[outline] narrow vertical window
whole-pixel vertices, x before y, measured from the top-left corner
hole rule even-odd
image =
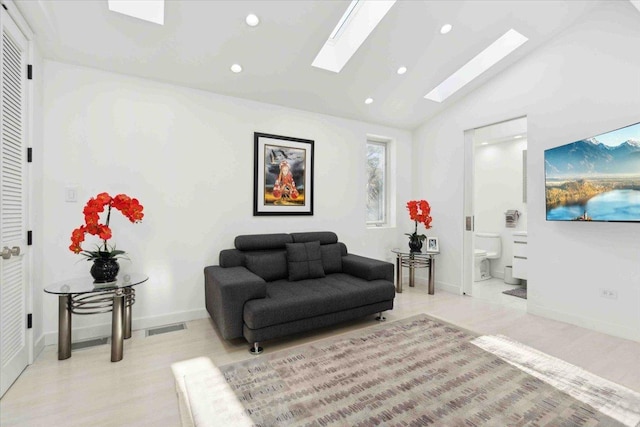
[[[366,202],[366,222],[368,226],[380,226],[387,223],[388,192],[387,189],[387,143],[383,142],[368,140],[367,145],[366,171],[367,175]]]

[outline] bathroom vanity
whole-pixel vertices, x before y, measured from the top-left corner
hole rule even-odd
[[[513,268],[512,272],[514,278],[517,278],[527,280],[527,274],[528,270],[527,261],[527,240],[528,236],[526,231],[518,231],[513,233]]]

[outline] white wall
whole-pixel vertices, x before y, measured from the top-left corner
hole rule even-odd
[[[239,234],[326,230],[335,231],[351,252],[383,259],[391,259],[389,250],[403,241],[395,228],[367,229],[365,225],[365,156],[366,134],[372,134],[393,139],[398,172],[396,187],[398,200],[407,200],[410,193],[411,171],[410,166],[411,134],[407,131],[295,110],[45,60],[44,120],[43,253],[43,285],[71,277],[87,275],[90,265],[68,250],[71,231],[83,223],[82,208],[89,198],[103,191],[115,194],[122,192],[139,199],[144,206],[145,216],[142,223],[133,225],[119,214],[112,215],[113,243],[128,252],[131,262],[121,261],[121,271],[143,271],[152,278],[139,288],[134,313],[134,329],[206,316],[204,309],[203,267],[217,263],[220,249],[233,247],[233,238]],[[298,217],[253,217],[253,135],[256,131],[315,140],[314,216]],[[74,339],[108,333],[109,315],[74,316]],[[48,295],[44,297],[44,327],[48,343],[54,343],[57,326],[57,304],[54,296]],[[78,185],[78,203],[64,202],[65,188]],[[402,215],[404,205],[396,204]]]
[[[464,171],[464,131],[515,117],[528,116],[528,167],[529,295],[528,308],[529,312],[584,326],[622,337],[640,340],[640,264],[638,260],[638,224],[582,223],[550,223],[545,220],[543,150],[637,122],[640,112],[640,45],[640,14],[627,2],[607,2],[556,38],[450,108],[414,131],[414,192],[427,195],[433,206],[434,233],[440,237],[443,253],[439,258],[436,280],[439,287],[462,288]],[[601,299],[598,291],[603,288],[618,291],[618,300]]]
[[[527,146],[526,138],[476,147],[474,153],[474,202],[475,228],[477,232],[488,232],[501,234],[502,250],[500,258],[491,260],[491,276],[500,278],[504,278],[504,266],[512,264],[513,244],[513,232],[519,230],[526,230],[526,205],[523,201],[523,167],[522,154]],[[505,223],[505,214],[506,210],[518,210],[520,215],[516,228],[506,228]]]

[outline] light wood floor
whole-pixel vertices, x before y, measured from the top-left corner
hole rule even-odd
[[[37,359],[22,375],[0,401],[0,423],[3,427],[16,426],[180,426],[177,400],[170,365],[175,362],[206,355],[219,365],[252,357],[247,351],[248,345],[243,340],[223,341],[209,318],[187,323],[188,329],[145,338],[144,331],[134,331],[132,338],[125,342],[124,360],[111,364],[109,345],[75,351],[70,359],[58,362],[56,346],[48,346]],[[621,339],[570,325],[530,315],[518,308],[499,305],[477,298],[459,296],[441,292],[429,297],[424,289],[405,287],[405,291],[397,296],[394,310],[387,313],[387,320],[392,321],[423,312],[482,334],[503,334],[552,355],[584,368],[596,374],[640,392],[640,343]],[[265,351],[270,352],[378,324],[372,317],[339,326],[266,343]]]

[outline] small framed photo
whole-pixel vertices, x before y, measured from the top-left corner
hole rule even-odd
[[[254,163],[254,216],[269,215],[313,215],[313,195],[314,141],[284,136],[259,133],[255,132],[254,137],[255,148]]]
[[[436,237],[427,237],[427,251],[430,252],[439,252],[439,245],[438,238]]]

